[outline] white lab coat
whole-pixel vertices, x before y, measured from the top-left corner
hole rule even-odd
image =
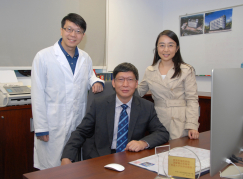
[[[73,74],[70,66],[65,56],[59,46],[58,41],[52,46],[38,52],[34,59],[32,66],[31,82],[32,86],[31,88],[32,108],[34,123],[34,127],[36,133],[49,131],[49,141],[45,142],[38,140],[35,136],[34,149],[34,167],[41,169],[51,168],[61,164],[60,158],[64,147],[72,132],[81,122],[85,114],[87,101],[87,95],[88,91],[94,82],[99,81],[104,82],[96,77],[92,68],[92,61],[87,53],[79,49],[79,57],[76,64],[75,73]]]

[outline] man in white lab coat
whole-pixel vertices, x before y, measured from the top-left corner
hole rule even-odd
[[[38,52],[35,57],[32,66],[31,81],[32,87],[31,91],[32,107],[32,111],[33,115],[35,132],[34,153],[34,168],[43,169],[59,166],[61,163],[60,159],[62,154],[63,149],[72,132],[81,122],[85,114],[86,108],[88,90],[92,87],[92,91],[95,93],[100,92],[103,90],[104,81],[96,78],[92,68],[92,61],[87,53],[77,48],[77,46],[83,39],[86,28],[86,23],[82,17],[78,14],[70,13],[62,19],[61,26],[61,34],[62,38],[52,46],[44,49]]]

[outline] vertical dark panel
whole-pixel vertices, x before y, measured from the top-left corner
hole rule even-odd
[[[210,130],[211,112],[211,98],[205,99],[207,98],[201,98],[199,97],[200,114],[199,121],[200,125],[199,128],[199,132],[209,131]]]
[[[34,136],[33,132],[30,132],[30,118],[32,117],[31,108],[31,105],[19,106],[1,108],[0,111],[1,120],[0,124],[5,124],[1,126],[1,142],[0,157],[1,161],[0,168],[0,178],[8,179],[12,179],[21,178],[24,173],[31,172],[33,171],[33,148]]]

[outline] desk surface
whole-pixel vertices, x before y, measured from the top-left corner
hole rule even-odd
[[[136,178],[151,178],[151,179],[155,178],[157,174],[148,170],[137,167],[128,163],[128,162],[136,160],[154,154],[156,150],[152,149],[150,150],[146,150],[136,153],[127,151],[113,154],[92,159],[74,163],[69,165],[61,166],[53,168],[35,172],[24,174],[24,179],[62,179],[67,178],[72,179],[76,178],[95,179],[100,178],[98,179],[117,178],[127,179]],[[188,146],[198,147],[206,149],[210,149],[210,131],[200,133],[199,140],[191,140],[186,137],[174,140],[168,141],[172,148],[180,146],[190,145]],[[110,163],[118,163],[124,166],[126,169],[122,172],[118,172],[103,168],[105,165]],[[204,179],[211,178],[209,174],[199,177]],[[212,178],[220,178],[218,174]]]

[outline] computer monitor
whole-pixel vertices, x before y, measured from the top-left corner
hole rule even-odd
[[[225,161],[226,158],[231,158],[232,154],[239,155],[241,150],[243,147],[243,68],[232,68],[230,69],[212,69],[212,79],[211,102],[211,132],[210,155],[210,175],[213,176],[214,175],[224,168],[227,164]]]

